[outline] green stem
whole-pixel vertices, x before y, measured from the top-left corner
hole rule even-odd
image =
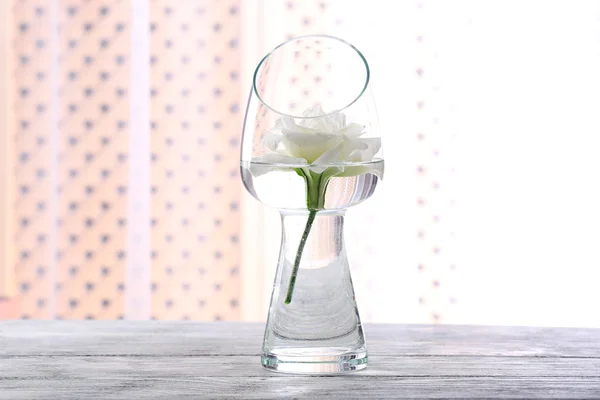
[[[285,300],[285,304],[290,304],[292,299],[293,293],[298,272],[302,256],[303,251],[313,223],[318,210],[310,209],[308,219],[303,233],[300,241],[295,259],[293,268],[288,287],[287,294]]]
[[[306,187],[307,209],[309,210],[309,214],[307,222],[298,247],[288,288],[285,300],[285,304],[290,304],[292,299],[293,293],[298,272],[302,257],[303,251],[315,218],[318,211],[324,209],[325,193],[329,179],[337,173],[337,169],[333,170],[326,170],[322,173],[318,173],[301,168],[296,168],[296,173],[305,179]]]
[[[339,174],[343,171],[335,166],[331,168],[326,168],[322,173],[317,173],[305,168],[295,168],[295,172],[300,176],[304,178],[306,186],[306,194],[307,208],[309,211],[308,219],[297,250],[285,300],[285,304],[290,304],[291,302],[303,251],[317,213],[325,208],[325,196],[328,184],[331,178]]]

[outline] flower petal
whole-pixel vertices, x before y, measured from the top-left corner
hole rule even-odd
[[[298,146],[322,146],[333,139],[337,139],[338,135],[333,134],[321,133],[317,133],[308,135],[296,132],[291,132],[284,135],[284,140],[291,142]]]
[[[341,139],[338,135],[332,134],[317,133],[315,134],[304,134],[295,132],[284,134],[282,141],[287,151],[291,156],[303,158],[309,163],[311,163],[331,148],[337,145]]]
[[[311,118],[309,119],[305,119],[299,122],[299,123],[303,128],[308,129],[315,133],[335,133],[335,129],[328,124],[325,118]]]
[[[289,171],[289,168],[285,165],[289,165],[290,167],[307,164],[306,160],[301,158],[296,158],[277,153],[269,153],[264,155],[252,158],[249,169],[253,176],[257,177],[272,171],[280,170]]]
[[[272,131],[267,131],[263,133],[262,144],[269,149],[273,151],[277,151],[277,149],[283,138],[283,136],[281,133],[277,133]]]
[[[317,106],[307,110],[303,114],[304,119],[301,120],[298,124],[303,127],[308,128],[321,133],[339,133],[346,125],[346,117],[342,112],[338,112],[328,115],[325,114],[320,106]]]
[[[320,173],[328,165],[338,163],[344,163],[352,160],[348,158],[355,152],[359,152],[367,149],[368,145],[360,140],[355,140],[344,137],[342,141],[324,153],[312,163],[318,167],[311,167],[315,172]]]
[[[352,151],[352,153],[347,156],[349,162],[365,162],[372,161],[374,156],[376,155],[379,150],[381,146],[381,138],[367,138],[365,139],[355,139],[362,144],[363,148],[358,148]]]
[[[326,117],[325,116],[327,124],[331,127],[334,132],[338,132],[343,129],[346,125],[346,115],[340,112],[336,112],[336,113],[330,115]]]
[[[370,163],[366,165],[359,165],[344,167],[342,171],[335,176],[341,177],[357,176],[369,173],[376,175],[379,179],[383,179],[384,171],[384,162],[379,162],[375,163]]]
[[[341,162],[354,161],[348,159],[352,153],[359,153],[363,151],[368,150],[369,146],[364,139],[352,139],[344,136],[341,142],[336,146],[325,152],[318,159],[313,162],[316,164],[329,164],[335,162]]]
[[[363,144],[367,146],[367,148],[360,152],[361,161],[371,161],[373,158],[379,151],[381,147],[381,138],[367,138],[363,139],[359,139]]]
[[[303,132],[310,133],[310,130],[308,130],[304,127],[296,123],[295,118],[287,116],[283,116],[277,120],[276,125],[275,123],[275,128],[280,129],[282,133],[289,132]]]
[[[365,126],[356,123],[352,123],[344,127],[337,134],[341,134],[354,138],[358,137],[365,133],[364,130]]]
[[[311,107],[307,109],[303,112],[303,117],[309,118],[321,116],[325,115],[325,113],[322,108],[320,104],[316,104]]]

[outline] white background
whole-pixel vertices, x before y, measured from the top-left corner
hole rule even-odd
[[[347,242],[362,319],[384,322],[432,322],[432,312],[439,313],[441,323],[571,326],[600,326],[600,68],[600,3],[596,1],[451,1],[397,2],[393,1],[339,2],[337,8],[344,17],[344,26],[331,31],[354,43],[370,62],[384,140],[386,176],[375,197],[348,213]],[[416,234],[420,229],[433,230],[444,251],[444,262],[456,265],[451,274],[440,267],[424,275],[415,267],[430,256],[422,249]],[[415,202],[424,191],[415,170],[420,164],[431,168],[444,190],[438,193],[426,193],[445,223],[434,226]],[[264,247],[260,247],[266,264],[277,255],[277,219],[272,211],[264,211],[268,218]],[[429,145],[440,151],[441,157],[424,156],[415,135],[425,131]],[[267,267],[261,273],[264,315],[272,273]],[[268,43],[279,27],[275,25],[266,29],[262,44],[266,50],[278,43]],[[441,281],[440,289],[429,286],[431,278]],[[264,13],[277,6],[266,0]],[[422,101],[426,106],[418,111],[416,104]],[[421,78],[415,73],[417,67],[424,71]]]

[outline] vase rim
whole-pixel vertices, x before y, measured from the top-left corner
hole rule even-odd
[[[370,81],[370,68],[368,63],[362,52],[349,42],[335,36],[322,34],[311,34],[291,38],[279,44],[266,54],[261,60],[257,66],[253,75],[252,90],[260,102],[270,110],[280,115],[294,118],[307,119],[323,118],[340,112],[348,108],[358,101],[363,95],[367,89]],[[294,115],[277,110],[270,106],[260,95],[258,91],[256,81],[257,81],[258,73],[265,61],[279,49],[290,43],[307,38],[321,38],[340,42],[348,46],[356,52],[363,62],[365,67],[366,73],[365,83],[360,93],[345,106],[322,115],[309,117]]]

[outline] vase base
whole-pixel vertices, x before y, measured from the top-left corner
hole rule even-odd
[[[344,373],[361,370],[367,367],[368,358],[366,350],[350,351],[343,349],[326,348],[322,349],[308,348],[287,348],[276,353],[263,353],[261,359],[262,365],[266,368],[272,371],[285,373],[306,374],[333,374]]]

